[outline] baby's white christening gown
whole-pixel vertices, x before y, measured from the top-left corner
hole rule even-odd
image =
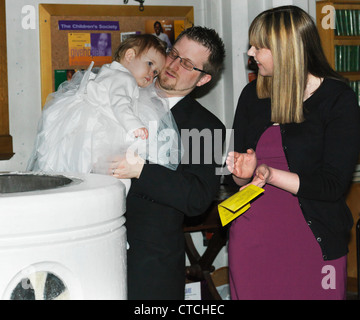
[[[40,119],[33,152],[28,162],[27,171],[96,173],[109,174],[110,162],[125,156],[127,151],[132,150],[151,163],[163,165],[175,171],[181,158],[181,144],[178,129],[170,111],[166,99],[159,96],[159,92],[153,84],[145,88],[139,88],[135,79],[128,70],[119,63],[114,61],[110,64],[103,65],[96,75],[92,70],[93,62],[85,72],[76,72],[71,80],[63,83],[56,92],[49,95]],[[134,138],[133,130],[145,126],[149,132],[149,139]]]

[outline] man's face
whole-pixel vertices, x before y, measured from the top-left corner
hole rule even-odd
[[[154,30],[156,34],[156,35],[160,35],[160,31],[161,29],[159,24],[155,24],[154,26]]]
[[[180,64],[180,59],[178,58],[174,60],[169,57],[166,58],[165,66],[157,79],[157,84],[165,93],[168,97],[177,96],[184,96],[190,93],[196,86],[200,86],[210,81],[211,80],[211,76],[195,70],[190,71],[183,68]],[[209,53],[208,49],[196,42],[184,36],[173,47],[177,52],[180,57],[190,60],[196,68],[203,69],[204,64],[208,59]]]

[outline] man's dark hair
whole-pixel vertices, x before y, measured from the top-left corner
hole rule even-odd
[[[223,41],[215,30],[200,26],[194,26],[187,29],[180,33],[176,40],[174,44],[178,41],[185,36],[189,39],[199,43],[208,49],[210,53],[208,60],[203,67],[204,71],[205,71],[213,76],[220,72],[223,66],[225,55],[225,49]]]

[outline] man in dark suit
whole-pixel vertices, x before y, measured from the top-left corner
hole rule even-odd
[[[127,197],[126,225],[129,245],[128,256],[128,299],[184,299],[185,275],[185,256],[183,226],[184,216],[194,216],[202,214],[210,205],[219,189],[220,176],[216,174],[216,168],[221,166],[222,145],[225,138],[225,128],[219,119],[189,96],[193,89],[209,82],[213,76],[220,72],[225,55],[224,43],[214,30],[202,27],[193,27],[180,34],[168,55],[165,66],[158,78],[156,84],[169,99],[171,110],[178,127],[184,147],[185,153],[176,171],[140,160],[135,164],[131,161],[123,160],[113,174],[119,178],[133,178],[131,187]],[[216,138],[220,133],[221,139]]]

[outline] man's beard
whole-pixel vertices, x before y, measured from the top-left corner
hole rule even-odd
[[[194,85],[188,87],[180,88],[177,87],[177,77],[172,83],[171,79],[166,76],[162,77],[161,74],[158,77],[158,83],[161,89],[162,89],[168,92],[174,91],[179,92],[187,91],[191,90],[191,91],[196,87],[196,83],[194,83]]]

